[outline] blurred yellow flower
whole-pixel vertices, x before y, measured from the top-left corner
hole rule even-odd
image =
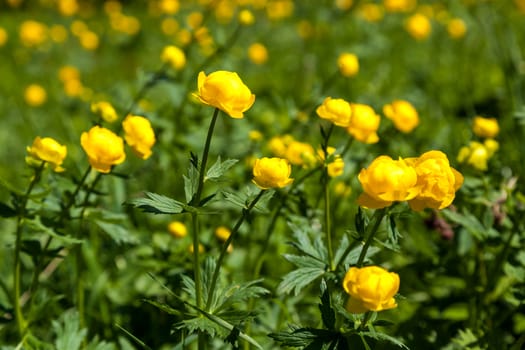
[[[199,242],[198,249],[199,253],[204,253],[205,249],[205,247],[200,243]],[[189,245],[188,247],[188,251],[191,253],[195,252],[194,251],[194,247],[193,245]]]
[[[24,98],[26,102],[29,106],[36,107],[43,105],[46,102],[47,98],[47,93],[45,89],[40,85],[36,84],[30,84],[30,85],[26,87],[24,94]]]
[[[418,1],[414,0],[383,0],[383,4],[386,11],[391,12],[408,12],[414,9]]]
[[[118,118],[118,116],[115,109],[114,108],[109,102],[105,101],[97,101],[99,102],[95,102],[91,103],[91,111],[99,116],[105,121],[109,123],[115,122]]]
[[[198,94],[196,95],[202,103],[218,108],[233,118],[243,118],[244,114],[253,104],[255,100],[255,96],[235,72],[223,71],[216,71],[207,76],[204,72],[200,72],[198,78]]]
[[[176,34],[179,28],[179,24],[176,19],[169,17],[168,18],[164,18],[161,23],[161,29],[163,33],[170,36]]]
[[[263,135],[260,131],[256,130],[251,130],[248,135],[250,140],[255,141],[259,141],[263,139]]]
[[[231,230],[228,228],[224,226],[220,226],[216,228],[214,232],[215,236],[220,240],[224,242],[228,239],[231,234]]]
[[[324,151],[320,148],[317,153],[321,163],[325,163],[327,170],[328,176],[332,178],[337,177],[343,174],[345,165],[343,160],[339,154],[335,154],[336,149],[333,147],[327,147],[326,151],[328,154],[328,163],[327,163]]]
[[[450,166],[447,156],[442,151],[429,151],[416,158],[408,158],[404,160],[416,169],[417,177],[417,185],[419,188],[419,192],[416,197],[408,202],[410,206],[413,210],[419,211],[425,208],[442,209],[448,207],[454,199],[456,191],[460,188],[463,182],[463,176],[455,169]]]
[[[19,35],[23,45],[27,47],[32,47],[37,46],[43,43],[47,40],[48,31],[47,27],[43,24],[37,21],[31,20],[25,20],[21,25],[19,31]]]
[[[120,164],[125,160],[126,156],[124,150],[124,144],[123,139],[108,129],[98,126],[94,126],[87,132],[83,132],[81,136],[81,145],[88,157],[90,165],[96,170],[102,173],[109,173],[112,166]]]
[[[354,76],[358,73],[359,69],[359,63],[358,58],[355,54],[351,53],[342,53],[338,58],[337,63],[340,73],[345,77],[350,77]]]
[[[66,28],[62,25],[52,25],[49,29],[49,35],[54,42],[57,43],[61,43],[65,42],[68,37],[68,32]]]
[[[384,16],[384,12],[382,7],[374,3],[363,3],[359,5],[358,10],[358,14],[367,21],[370,22],[377,22],[381,20]]]
[[[284,152],[284,156],[291,164],[296,165],[301,165],[305,167],[309,167],[316,163],[315,149],[309,144],[304,142],[293,140],[286,144],[286,148]]]
[[[270,139],[268,143],[268,147],[272,153],[276,156],[281,158],[285,157],[286,152],[287,148],[292,141],[294,141],[294,139],[292,135],[286,134],[287,135],[279,136],[275,136]]]
[[[492,139],[488,139],[483,143],[472,141],[470,142],[469,146],[465,146],[461,148],[458,154],[457,158],[458,162],[467,164],[481,171],[485,171],[489,168],[487,167],[488,161],[499,148],[499,143]]]
[[[417,40],[423,40],[427,38],[430,34],[432,29],[430,21],[428,17],[420,13],[416,13],[408,18],[405,23],[405,27],[407,31],[411,36]]]
[[[380,122],[380,116],[376,114],[372,107],[362,104],[351,103],[352,113],[350,124],[347,129],[348,133],[352,135],[358,141],[368,144],[377,143],[379,139],[377,132]]]
[[[248,49],[248,56],[251,62],[255,63],[253,64],[261,65],[267,62],[268,58],[268,53],[267,49],[263,44],[259,43],[255,43],[251,45],[250,45]]]
[[[204,18],[203,14],[200,12],[196,11],[189,13],[186,19],[187,23],[190,28],[194,30],[195,30],[201,26],[203,22]]]
[[[186,64],[186,57],[184,51],[177,47],[172,45],[165,46],[161,54],[161,61],[170,65],[173,69],[178,70],[182,69]]]
[[[391,157],[382,155],[374,159],[367,169],[362,169],[359,174],[358,178],[363,188],[364,192],[358,199],[358,204],[364,207],[375,209],[381,208],[389,206],[395,201],[406,201],[415,198],[419,192],[419,188],[417,185],[417,174],[415,169],[402,159],[394,160]]]
[[[335,125],[346,128],[350,126],[350,124],[352,113],[352,109],[350,103],[349,103],[343,99],[333,99],[330,97],[326,97],[323,102],[316,110],[316,112],[320,118],[325,119],[331,121]]]
[[[168,230],[170,234],[177,238],[183,238],[188,235],[187,234],[187,228],[185,224],[179,221],[173,221],[168,224]]]
[[[266,12],[269,19],[274,20],[279,20],[284,18],[289,17],[293,14],[294,8],[294,4],[292,0],[269,0],[266,5]]]
[[[253,14],[250,10],[245,9],[240,11],[238,17],[240,24],[247,26],[251,25],[255,22],[255,18]]]
[[[496,118],[487,118],[480,116],[476,116],[473,120],[472,130],[475,135],[482,138],[492,138],[496,137],[499,133],[499,126],[498,122]]]
[[[339,181],[334,184],[334,192],[336,196],[343,197],[345,198],[351,195],[352,191],[352,188],[349,186],[343,181]]]
[[[162,13],[171,15],[175,14],[179,11],[180,5],[179,1],[177,0],[160,0],[159,3],[159,7]]]
[[[67,66],[62,66],[59,70],[58,74],[59,80],[63,82],[64,83],[70,80],[76,80],[80,79],[80,74],[79,70],[75,67],[74,66],[66,65]]]
[[[363,313],[369,311],[380,311],[395,308],[397,304],[394,298],[399,289],[400,283],[399,275],[393,272],[390,272],[378,266],[368,266],[360,268],[351,267],[345,275],[343,282],[343,288],[350,296],[345,308],[352,313]]]
[[[447,31],[450,37],[454,39],[459,39],[465,36],[465,35],[467,31],[467,27],[465,23],[462,19],[458,18],[452,18],[447,24]]]
[[[125,138],[126,142],[133,150],[136,155],[142,159],[148,159],[152,153],[151,149],[156,141],[154,132],[150,122],[147,118],[140,116],[128,115],[122,123],[123,129],[125,133]]]
[[[58,143],[57,141],[52,138],[47,137],[43,138],[36,136],[31,147],[27,146],[27,151],[32,160],[43,161],[50,165],[54,171],[61,172],[65,170],[61,166],[64,160],[67,155],[67,147]]]
[[[97,34],[93,32],[88,30],[81,33],[79,38],[81,46],[85,49],[91,51],[97,49],[99,45],[99,38]]]
[[[0,27],[0,47],[4,46],[7,42],[8,38],[8,34],[6,30],[4,28]]]
[[[335,6],[339,9],[345,11],[349,10],[352,6],[353,4],[353,0],[335,0]]]
[[[419,119],[418,112],[410,102],[403,100],[395,100],[389,104],[383,105],[383,112],[385,116],[389,119],[393,121],[395,127],[399,130],[404,133],[410,133],[419,123]]]
[[[262,189],[277,188],[282,188],[292,183],[293,179],[290,178],[291,172],[291,166],[287,160],[280,158],[272,158],[264,157],[256,160],[253,169],[253,183]]]
[[[78,12],[79,8],[79,6],[76,0],[58,0],[57,3],[58,9],[61,14],[65,16],[72,16]]]

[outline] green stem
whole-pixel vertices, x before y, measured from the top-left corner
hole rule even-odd
[[[377,232],[380,225],[383,219],[387,212],[387,208],[377,209],[374,214],[372,218],[372,222],[367,225],[365,232],[365,234],[367,237],[359,256],[356,265],[358,267],[362,267],[366,256],[367,251],[370,245],[373,240],[374,236]]]
[[[323,183],[324,191],[324,202],[325,206],[324,210],[325,228],[327,239],[328,259],[328,263],[330,271],[334,271],[333,251],[332,242],[331,214],[330,207],[330,200],[329,181],[329,177],[326,169],[325,168],[323,177],[324,179]]]
[[[364,330],[373,313],[369,311],[367,312],[366,312],[359,327],[360,330]]]
[[[197,213],[192,213],[191,218],[192,216],[193,232],[193,258],[194,276],[196,300],[196,306],[201,309],[202,304],[202,300],[201,293],[202,289],[201,284],[200,265],[199,256],[199,226],[198,217]]]
[[[224,258],[227,252],[227,250],[245,219],[246,219],[249,213],[260,199],[265,192],[265,190],[261,190],[248,206],[242,210],[242,216],[238,219],[236,223],[232,229],[229,236],[223,245],[213,273],[208,295],[206,306],[206,311],[210,311],[211,304],[213,299],[216,285],[221,266]]]

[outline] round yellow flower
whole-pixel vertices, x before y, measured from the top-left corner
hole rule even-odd
[[[198,76],[198,94],[196,95],[202,103],[218,108],[233,118],[243,118],[244,114],[253,104],[255,100],[255,96],[235,72],[223,71],[216,71],[207,76],[204,72],[200,72]]]
[[[458,18],[452,18],[447,24],[447,31],[450,37],[454,39],[459,39],[465,36],[465,35],[467,31],[467,27],[465,23],[462,19]]]
[[[150,122],[147,118],[140,116],[128,115],[122,123],[125,134],[126,143],[131,147],[136,155],[142,159],[146,159],[150,157],[152,153],[151,149],[156,141],[154,132]]]
[[[40,45],[46,41],[48,36],[48,28],[44,24],[37,21],[31,20],[27,20],[22,23],[20,27],[19,34],[21,41],[25,47],[34,47]]]
[[[472,129],[475,135],[479,137],[486,138],[493,138],[498,135],[499,131],[499,126],[498,122],[496,118],[486,118],[479,116],[474,117]]]
[[[338,58],[337,63],[340,73],[345,77],[353,77],[358,73],[359,69],[359,63],[358,58],[355,54],[349,53],[342,53]]]
[[[308,143],[292,140],[287,144],[284,152],[284,156],[291,164],[296,165],[306,166],[307,167],[315,163],[315,149]]]
[[[47,98],[47,93],[45,89],[41,86],[37,84],[32,84],[26,87],[24,94],[24,98],[26,102],[29,106],[36,107],[43,105],[46,102]]]
[[[105,101],[101,101],[97,102],[93,102],[91,105],[91,111],[99,116],[105,121],[109,123],[111,123],[117,120],[118,116],[115,109],[114,108],[109,102]]]
[[[347,131],[358,141],[368,144],[377,143],[379,139],[377,132],[380,122],[380,116],[376,114],[372,107],[368,106],[368,105],[352,103],[351,105],[352,111],[352,116]]]
[[[57,141],[52,138],[47,137],[43,138],[36,136],[31,147],[27,147],[27,151],[31,158],[38,161],[43,161],[51,165],[54,171],[61,172],[65,170],[61,166],[64,160],[67,155],[67,147],[58,143]]]
[[[272,158],[264,157],[260,159],[256,159],[253,169],[253,181],[260,189],[279,188],[285,187],[294,181],[290,178],[291,172],[291,166],[287,160],[280,158]]]
[[[384,16],[384,12],[383,7],[379,6],[378,4],[372,3],[361,3],[358,8],[358,14],[364,19],[369,22],[377,22],[381,20]]]
[[[244,9],[239,12],[238,19],[241,25],[247,26],[251,25],[255,22],[255,18],[253,14],[250,10]]]
[[[430,35],[431,31],[431,25],[430,21],[427,16],[421,13],[416,13],[408,18],[405,23],[405,27],[408,32],[411,36],[417,40],[424,40]]]
[[[263,44],[259,43],[255,43],[251,45],[250,45],[248,49],[248,56],[251,62],[252,62],[257,65],[261,65],[267,62],[268,58],[268,53],[267,49]]]
[[[187,236],[187,229],[185,224],[179,221],[173,221],[168,224],[168,230],[174,237],[181,238]]]
[[[447,156],[442,151],[429,151],[417,158],[410,158],[405,160],[415,168],[417,175],[417,186],[421,189],[416,197],[408,202],[410,206],[413,210],[419,211],[425,208],[442,209],[448,207],[454,199],[456,191],[460,188],[463,182],[463,176],[455,169],[450,166]]]
[[[231,230],[228,228],[224,226],[220,226],[216,228],[214,232],[215,236],[220,240],[224,242],[228,239],[231,234]]]
[[[179,1],[177,0],[162,0],[160,1],[159,2],[159,9],[160,9],[162,13],[171,15],[175,14],[179,11],[180,5]]]
[[[94,126],[87,132],[83,132],[81,136],[81,145],[88,157],[90,165],[96,170],[102,173],[109,173],[112,166],[120,164],[125,160],[126,156],[124,150],[124,144],[123,139],[108,129],[98,126]]]
[[[168,64],[176,70],[180,70],[185,66],[186,62],[186,57],[183,51],[179,48],[172,45],[165,46],[161,54],[161,61]]]
[[[350,103],[349,103],[343,99],[333,99],[330,97],[326,97],[323,102],[316,110],[316,112],[320,118],[325,119],[330,121],[334,124],[341,127],[345,128],[349,126],[352,114],[352,109]]]
[[[390,205],[395,201],[404,201],[413,199],[419,192],[419,188],[417,185],[417,174],[415,169],[402,159],[394,160],[388,156],[379,156],[371,163],[367,169],[362,169],[359,174],[358,178],[363,188],[364,192],[358,199],[358,204],[364,207],[376,209],[386,207]]]
[[[351,267],[347,272],[343,281],[343,288],[350,296],[346,306],[347,310],[352,313],[363,313],[369,311],[380,311],[395,308],[397,304],[394,297],[398,292],[400,283],[399,275],[393,272],[389,272],[381,267],[375,266],[368,266],[363,268]]]
[[[399,130],[404,133],[408,133],[412,131],[419,123],[419,118],[418,113],[414,106],[407,101],[403,100],[396,100],[391,103],[383,106],[383,112],[385,116],[389,119],[393,121],[395,127]]]

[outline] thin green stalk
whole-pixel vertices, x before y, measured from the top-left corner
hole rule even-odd
[[[358,267],[362,267],[366,256],[367,251],[370,245],[373,240],[374,236],[377,232],[380,225],[383,219],[387,212],[387,207],[385,208],[377,209],[374,214],[372,218],[372,222],[367,225],[365,232],[365,234],[367,237],[359,256],[356,265]]]
[[[210,286],[206,306],[206,311],[210,311],[211,304],[214,296],[216,284],[218,279],[218,277],[223,260],[227,252],[229,246],[233,240],[242,224],[247,217],[249,213],[260,199],[265,192],[265,190],[261,190],[255,198],[251,202],[246,208],[243,208],[241,217],[237,221],[231,231],[229,236],[223,245],[212,276],[212,280]]]
[[[330,198],[329,181],[329,177],[326,169],[325,168],[323,177],[324,179],[323,183],[324,191],[324,206],[325,204],[324,210],[325,228],[327,240],[328,259],[328,263],[330,271],[334,271],[333,251],[332,242],[331,214],[330,207]]]

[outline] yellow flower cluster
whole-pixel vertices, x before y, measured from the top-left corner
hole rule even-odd
[[[286,134],[287,135],[273,137],[268,144],[271,152],[278,157],[287,159],[291,164],[305,167],[309,167],[317,162],[314,148],[310,144],[295,140],[292,135]]]
[[[399,277],[396,273],[388,271],[378,266],[367,266],[362,268],[352,267],[347,271],[343,281],[343,288],[350,297],[346,305],[346,309],[352,313],[363,313],[369,311],[380,311],[398,307],[394,297],[397,293],[399,289],[400,281]]]
[[[377,209],[389,206],[394,202],[407,201],[413,210],[421,210],[425,208],[442,209],[450,205],[455,198],[455,194],[463,182],[463,176],[456,170],[450,166],[447,156],[439,151],[429,151],[419,157],[394,160],[387,156],[381,156],[375,159],[367,169],[362,169],[358,176],[364,191],[358,199],[358,203],[365,207]]]
[[[482,143],[475,141],[471,141],[469,145],[461,148],[458,154],[457,158],[458,162],[467,164],[477,169],[485,172],[488,168],[487,164],[489,160],[499,148],[499,143],[493,139],[487,139]]]

